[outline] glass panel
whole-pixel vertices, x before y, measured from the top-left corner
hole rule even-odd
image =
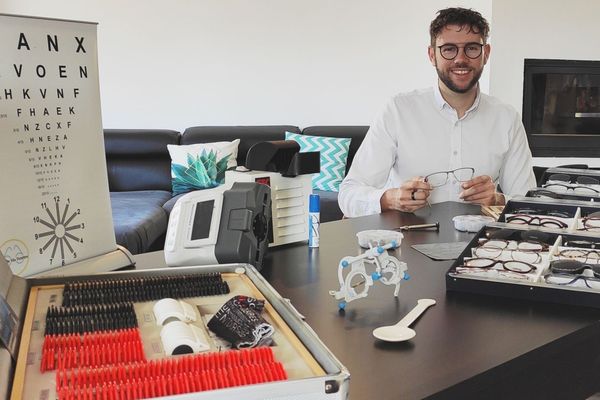
[[[534,112],[532,124],[534,134],[600,134],[600,74],[576,74],[546,73],[533,75],[533,106]]]

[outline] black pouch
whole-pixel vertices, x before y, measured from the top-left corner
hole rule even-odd
[[[261,345],[267,345],[271,343],[271,337],[275,329],[262,318],[261,313],[264,308],[264,300],[260,300],[245,296],[235,296],[226,302],[208,322],[208,328],[220,337],[228,341],[237,349],[253,347]]]

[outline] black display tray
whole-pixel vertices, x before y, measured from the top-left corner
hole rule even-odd
[[[506,222],[506,214],[514,214],[516,210],[526,208],[547,211],[553,210],[565,212],[572,218],[577,217],[584,217],[592,213],[600,211],[600,202],[596,203],[592,202],[576,200],[554,199],[530,198],[529,197],[517,196],[508,201],[498,219],[499,222]],[[555,228],[560,231],[570,231],[567,229],[563,229]]]
[[[472,248],[477,246],[480,238],[487,238],[487,232],[501,230],[513,231],[517,235],[522,235],[524,231],[528,240],[537,240],[545,242],[552,246],[561,235],[563,241],[576,240],[585,240],[600,243],[600,234],[596,233],[562,232],[556,230],[537,227],[533,227],[496,222],[483,227],[471,241],[453,264],[446,274],[446,291],[464,292],[532,301],[539,301],[553,303],[600,308],[600,290],[595,290],[585,288],[561,286],[540,281],[516,281],[456,273],[456,268],[463,265],[464,258],[472,256]]]

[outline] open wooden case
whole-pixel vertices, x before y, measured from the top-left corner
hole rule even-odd
[[[5,263],[1,263],[0,303],[2,336],[5,348],[1,349],[0,387],[11,388],[10,399],[131,398],[169,397],[175,395],[179,399],[318,399],[346,399],[348,395],[349,373],[320,340],[289,302],[282,298],[250,264],[235,264],[102,273],[96,275],[24,279],[13,275]],[[158,299],[131,302],[137,327],[133,328],[126,324],[106,325],[121,333],[108,339],[82,333],[62,320],[58,334],[55,321],[49,334],[49,306],[54,316],[63,303],[63,295],[80,299],[87,291],[74,295],[71,290],[83,282],[86,290],[100,290],[113,282],[122,288],[110,296],[126,297],[133,289],[123,290],[124,282],[152,282],[166,294],[167,281],[175,279],[190,281],[200,276],[217,276],[228,286],[228,293],[179,298],[191,305],[197,318],[191,322],[203,335],[203,340],[209,348],[206,352],[190,355],[167,355],[160,334],[162,326],[158,325],[152,308]],[[237,294],[265,301],[261,317],[275,329],[270,346],[244,350],[227,349],[227,344],[207,328],[208,321],[225,302]],[[58,344],[76,341],[80,354],[70,357],[65,349],[55,348],[50,352],[48,337],[54,337]],[[98,315],[107,307],[82,303],[78,312],[91,312],[96,315],[91,324],[100,324]],[[211,368],[221,370],[212,374],[201,372]],[[236,378],[231,378],[234,369]]]

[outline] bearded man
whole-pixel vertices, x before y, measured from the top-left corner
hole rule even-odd
[[[432,88],[395,95],[370,128],[354,159],[350,170],[340,187],[338,201],[344,216],[351,217],[373,214],[388,210],[412,212],[428,204],[446,201],[462,201],[486,205],[503,205],[510,196],[523,195],[536,185],[526,133],[518,113],[511,107],[488,95],[481,93],[478,82],[490,55],[489,25],[480,13],[470,9],[450,8],[439,11],[430,26],[429,58],[438,75],[437,84]]]

